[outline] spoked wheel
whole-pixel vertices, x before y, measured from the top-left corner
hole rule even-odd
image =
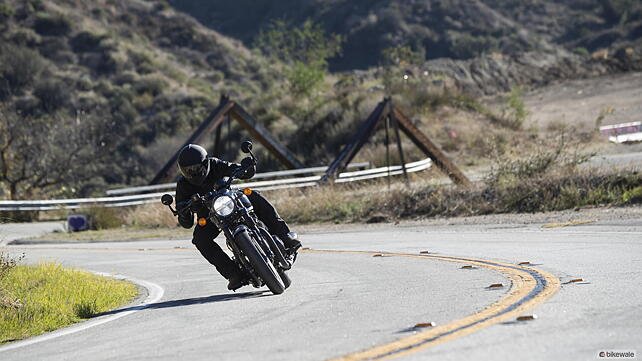
[[[285,288],[287,288],[282,280],[282,277],[262,249],[250,235],[247,231],[241,231],[235,236],[237,244],[247,258],[254,270],[267,286],[271,292],[278,295],[284,292]]]

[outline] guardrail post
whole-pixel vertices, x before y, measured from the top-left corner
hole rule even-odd
[[[392,107],[392,115],[396,120],[404,133],[409,137],[412,142],[428,156],[432,159],[436,166],[442,170],[455,183],[459,185],[468,186],[473,185],[470,181],[448,157],[423,133],[416,127],[412,123],[406,116],[395,107]]]
[[[393,112],[389,112],[389,118],[391,119],[393,126],[396,138],[397,146],[399,152],[400,160],[404,176],[405,182],[408,187],[410,183],[409,178],[406,167],[405,161],[405,157],[402,146],[398,120],[394,117]],[[392,100],[390,100],[391,108],[394,109],[394,105],[392,105]]]
[[[176,152],[163,167],[152,180],[150,183],[151,185],[160,183],[171,177],[170,170],[174,167],[181,149],[185,146],[192,143],[198,143],[208,134],[219,125],[221,124],[226,114],[236,104],[228,99],[230,98],[224,95],[221,97],[221,101],[218,107],[208,115],[208,116],[186,141]]]
[[[386,110],[389,105],[388,99],[386,99],[379,103],[375,109],[361,126],[352,142],[346,144],[339,154],[331,164],[319,182],[320,184],[324,184],[334,179],[338,174],[344,170],[347,164],[351,162],[354,157],[359,151],[374,131],[378,123],[386,113]]]
[[[217,152],[220,139],[220,134],[222,123],[226,116],[230,116],[239,121],[244,128],[255,138],[265,146],[278,160],[289,168],[303,168],[303,164],[288,150],[269,134],[268,130],[257,122],[239,105],[229,99],[226,95],[222,95],[219,106],[213,111],[208,116],[177,151],[150,182],[150,185],[161,183],[171,177],[170,172],[177,160],[180,150],[188,144],[195,143],[201,143],[205,136],[217,129],[216,147],[215,152]]]
[[[235,104],[229,114],[238,121],[247,131],[273,154],[278,160],[289,168],[303,168],[304,166],[289,150],[280,144],[277,140],[272,137],[267,129],[257,122],[239,105]]]

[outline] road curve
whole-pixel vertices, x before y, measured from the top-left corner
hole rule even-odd
[[[166,289],[163,298],[146,309],[84,331],[1,353],[2,360],[109,360],[172,359],[271,360],[378,359],[394,357],[404,360],[433,358],[458,360],[464,358],[512,360],[516,355],[525,360],[556,359],[583,360],[596,357],[600,351],[638,349],[641,326],[633,317],[642,304],[642,293],[636,280],[642,272],[642,222],[638,221],[596,222],[547,228],[537,225],[433,226],[380,226],[341,231],[308,233],[302,237],[308,247],[326,252],[303,252],[292,273],[293,286],[281,297],[247,287],[236,294],[225,292],[225,283],[186,241],[167,241],[73,245],[8,247],[11,252],[26,252],[29,263],[45,258],[88,270],[116,273],[156,283]],[[514,304],[539,287],[537,302],[508,310],[507,315],[477,327],[467,326]],[[538,314],[536,321],[513,322],[517,314]],[[412,327],[429,321],[437,325],[432,329]],[[543,281],[549,286],[544,294],[538,283]],[[492,283],[503,283],[504,288],[487,288]],[[461,269],[464,264],[474,265],[473,269]],[[440,343],[429,340],[439,334]],[[459,328],[459,333],[443,334]],[[516,265],[529,260],[529,266]],[[579,277],[584,281],[567,283]]]

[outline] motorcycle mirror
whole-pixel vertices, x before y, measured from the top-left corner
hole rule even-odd
[[[169,194],[164,194],[161,198],[161,203],[164,205],[168,206],[172,204],[173,202],[173,196]]]
[[[250,153],[250,152],[252,149],[252,142],[248,141],[244,141],[241,145],[241,150],[245,153]]]

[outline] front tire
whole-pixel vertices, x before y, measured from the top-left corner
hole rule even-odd
[[[277,295],[283,293],[286,288],[278,272],[270,260],[265,254],[261,248],[249,234],[247,231],[240,231],[235,237],[237,244],[250,263],[254,270],[267,286],[271,292]]]

